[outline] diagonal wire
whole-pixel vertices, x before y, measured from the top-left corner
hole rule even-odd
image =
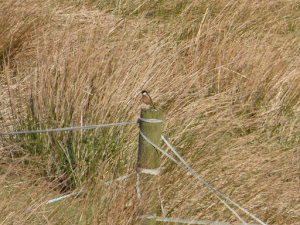
[[[140,131],[140,135],[149,143],[154,147],[165,155],[181,167],[186,171],[193,175],[195,178],[200,179],[201,182],[203,182],[203,181],[194,171],[189,169],[191,167],[186,167],[181,164],[173,157],[156,145],[142,133],[141,129]],[[215,196],[232,212],[237,216],[237,218],[241,220],[244,225],[248,225],[247,224],[230,206],[217,195]],[[204,182],[212,188],[211,186],[204,181]]]
[[[63,199],[71,197],[76,195],[77,196],[81,194],[83,192],[84,188],[83,188],[78,192],[76,192],[66,195],[50,200],[45,203],[46,204],[51,204],[51,203],[59,201]],[[122,181],[130,177],[135,174],[137,174],[137,172],[133,172],[133,173],[128,174],[117,178],[106,182],[102,184],[104,185],[108,185],[114,182],[118,181]]]
[[[138,172],[135,172],[128,174],[112,180],[105,182],[104,185],[108,185],[112,183],[117,181],[121,181],[126,179],[137,173]]]
[[[263,225],[267,225],[264,222],[259,219],[235,202],[213,187],[201,178],[199,176],[186,162],[176,151],[173,147],[166,139],[164,136],[161,136],[163,141],[165,142],[172,151],[180,160],[187,168],[191,174],[192,174],[200,181],[206,186],[214,192],[215,194],[220,196],[232,203],[234,205],[241,210],[261,224]],[[222,201],[223,200],[220,200],[224,203],[226,203]]]
[[[74,193],[63,196],[50,200],[45,203],[46,205],[49,204],[56,202],[69,197],[76,196],[80,195],[83,191],[83,187],[79,192],[74,192]]]

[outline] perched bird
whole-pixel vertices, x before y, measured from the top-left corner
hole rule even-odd
[[[153,102],[150,96],[147,91],[144,90],[140,93],[142,93],[142,98],[144,103],[148,105],[149,105],[155,109]]]

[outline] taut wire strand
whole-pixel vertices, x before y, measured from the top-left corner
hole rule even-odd
[[[143,138],[150,144],[165,155],[186,171],[193,175],[194,177],[198,179],[199,177],[201,182],[203,181],[195,172],[193,173],[187,168],[181,164],[173,157],[156,145],[143,134],[141,130],[140,129],[140,133]],[[231,211],[234,212],[234,216],[235,215],[246,225],[247,223],[231,208],[225,201],[221,200],[219,196],[217,195],[216,195],[218,199],[220,199],[223,204]],[[204,182],[206,183],[205,180]]]
[[[102,127],[122,126],[125,125],[138,124],[136,123],[138,122],[124,122],[120,123],[104,124],[85,126],[73,127],[61,128],[51,129],[41,130],[25,131],[21,131],[4,133],[0,133],[0,136],[9,135],[27,134],[40,133],[56,132],[67,131],[79,130],[86,129],[94,129]]]
[[[216,194],[222,197],[230,202],[238,208],[254,219],[258,222],[263,225],[267,225],[265,223],[256,217],[245,209],[235,202],[213,187],[201,178],[199,176],[186,162],[176,151],[173,147],[166,139],[164,136],[161,136],[163,141],[165,142],[172,151],[180,160],[187,168],[189,172],[193,175],[206,186],[210,189]],[[224,201],[223,203],[225,203]]]

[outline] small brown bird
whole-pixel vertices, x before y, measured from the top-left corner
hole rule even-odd
[[[147,91],[144,90],[140,93],[142,93],[142,98],[144,103],[148,105],[149,105],[155,109],[153,102],[150,96]]]

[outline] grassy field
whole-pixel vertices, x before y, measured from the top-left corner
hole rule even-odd
[[[297,0],[250,1],[200,0],[196,1],[98,0],[74,1],[8,0],[0,4],[0,133],[16,130],[32,130],[131,121],[136,121],[143,106],[140,93],[144,88],[149,91],[157,107],[165,112],[164,134],[197,173],[206,181],[266,223],[271,224],[300,224],[300,67],[300,4]],[[104,182],[135,171],[138,145],[138,129],[136,125],[129,126],[70,132],[0,137],[0,224],[138,224],[138,213],[141,207],[147,207],[148,202],[139,203],[136,193],[136,176],[104,187]],[[161,161],[163,170],[160,180],[160,200],[163,207],[162,216],[191,219],[223,221],[235,223],[239,220],[206,188],[169,160],[162,156]],[[72,191],[79,191],[83,186],[85,191],[80,196],[44,206],[48,200]],[[257,223],[242,212],[238,211],[248,223]]]

